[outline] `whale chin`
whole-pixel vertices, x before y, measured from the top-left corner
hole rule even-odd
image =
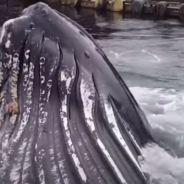
[[[148,180],[146,174],[142,172],[138,158],[142,153],[142,148],[146,143],[154,142],[149,125],[143,113],[121,77],[112,65],[102,50],[90,35],[80,26],[72,20],[43,3],[37,3],[23,10],[19,17],[8,21],[3,26],[0,41],[1,58],[0,63],[0,121],[1,125],[0,132],[0,183],[9,184],[19,183],[42,184],[84,184],[146,184]]]

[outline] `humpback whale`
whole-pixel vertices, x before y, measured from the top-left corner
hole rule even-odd
[[[36,3],[23,10],[19,16],[4,23],[0,39],[0,157],[0,184],[103,184],[148,184],[149,176],[142,172],[138,157],[142,155],[141,149],[146,143],[155,142],[151,132],[151,128],[138,104],[130,92],[123,80],[108,59],[100,47],[89,33],[74,21],[43,3]]]

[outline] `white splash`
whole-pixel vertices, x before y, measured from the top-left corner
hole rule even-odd
[[[165,184],[182,184],[184,180],[184,158],[179,158],[172,156],[162,148],[155,144],[148,144],[143,150],[143,155],[144,159],[140,158],[142,163],[142,171],[148,173],[151,177],[151,179],[150,184],[156,184],[154,183]]]

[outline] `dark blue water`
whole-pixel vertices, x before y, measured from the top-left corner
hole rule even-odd
[[[125,81],[146,115],[153,128],[153,132],[157,140],[159,140],[161,144],[170,148],[176,155],[176,157],[171,156],[160,148],[156,146],[144,149],[144,154],[146,159],[146,163],[143,168],[148,172],[150,172],[154,180],[158,180],[159,184],[184,184],[184,157],[183,159],[184,153],[184,25],[176,20],[155,21],[147,19],[142,20],[127,18],[123,19],[121,14],[108,13],[104,14],[99,14],[92,10],[84,10],[78,11],[68,8],[60,8],[59,10],[67,15],[76,21],[90,32],[101,46],[108,57]],[[8,18],[2,15],[1,22]]]

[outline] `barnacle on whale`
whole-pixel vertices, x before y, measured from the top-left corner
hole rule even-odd
[[[17,102],[10,102],[10,103],[6,105],[6,113],[15,114],[19,113],[18,112],[18,106]]]

